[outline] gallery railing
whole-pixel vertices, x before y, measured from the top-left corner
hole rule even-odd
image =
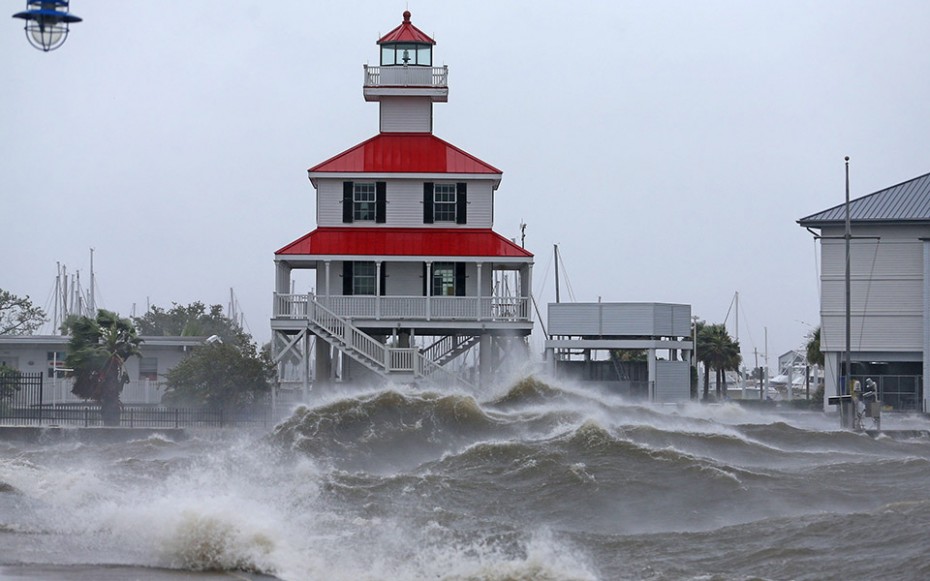
[[[295,294],[275,293],[273,313],[274,318],[305,319],[309,316],[309,304],[314,301],[330,310],[340,317],[351,319],[447,321],[460,321],[464,320],[525,323],[531,320],[531,305],[529,297],[489,297],[403,296],[341,295],[321,296],[310,294]]]
[[[421,87],[444,88],[448,86],[448,67],[406,66],[391,66],[385,67],[364,65],[364,87]]]

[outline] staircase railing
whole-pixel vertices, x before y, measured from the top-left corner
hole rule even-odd
[[[445,378],[469,385],[466,381],[423,354],[416,348],[408,348],[388,347],[351,324],[348,320],[337,315],[311,297],[307,304],[307,315],[311,324],[326,334],[362,363],[383,374],[402,372],[411,373],[416,377],[428,377],[438,373]]]
[[[469,336],[449,335],[443,337],[427,347],[422,351],[423,355],[428,359],[441,365],[450,360],[475,344],[480,338],[477,336]]]

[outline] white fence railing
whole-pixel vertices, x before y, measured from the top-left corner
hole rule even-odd
[[[381,67],[364,65],[364,86],[369,87],[395,86],[444,88],[448,86],[448,67],[402,66],[389,66]]]
[[[305,294],[291,294],[275,293],[273,317],[289,319],[309,319],[309,305],[315,302],[325,307],[336,316],[350,319],[446,321],[458,321],[467,320],[501,322],[530,322],[530,299],[525,297],[449,297],[443,296],[427,297],[405,296],[335,296],[323,297]]]
[[[383,370],[388,373],[410,373],[415,377],[440,376],[449,381],[460,381],[467,384],[464,379],[458,377],[423,355],[418,348],[409,348],[389,347],[363,332],[348,321],[316,300],[312,295],[276,295],[276,308],[279,303],[277,299],[282,299],[285,305],[291,304],[281,297],[297,296],[303,299],[292,302],[306,313],[307,320],[323,330],[334,339],[341,343],[343,348],[357,357],[368,361],[375,367]],[[369,299],[373,297],[338,297],[342,299],[351,298],[361,298]],[[362,305],[369,303],[365,301]]]
[[[120,398],[121,402],[125,404],[159,404],[165,392],[165,382],[156,380],[134,380],[124,385]],[[52,404],[80,403],[86,401],[70,393],[73,386],[73,378],[45,378],[43,385],[43,404]]]

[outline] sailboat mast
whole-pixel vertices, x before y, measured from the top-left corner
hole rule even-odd
[[[559,259],[558,246],[556,243],[554,246],[555,278],[555,302],[560,304],[560,296],[559,273]]]
[[[89,301],[89,316],[93,316],[96,312],[95,295],[95,284],[94,261],[94,248],[90,248],[90,278]]]

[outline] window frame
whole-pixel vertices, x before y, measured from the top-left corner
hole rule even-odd
[[[457,223],[458,193],[458,188],[456,183],[433,183],[433,222],[453,223]],[[450,196],[449,199],[440,200],[440,196]]]
[[[431,296],[457,296],[456,291],[456,262],[433,262],[431,270]]]
[[[377,296],[377,264],[373,261],[353,261],[352,266],[352,296]],[[369,284],[370,286],[370,292],[366,292]],[[370,267],[370,272],[363,272]]]
[[[377,218],[377,182],[353,182],[352,217],[352,222],[376,222]],[[368,199],[359,199],[364,196]]]

